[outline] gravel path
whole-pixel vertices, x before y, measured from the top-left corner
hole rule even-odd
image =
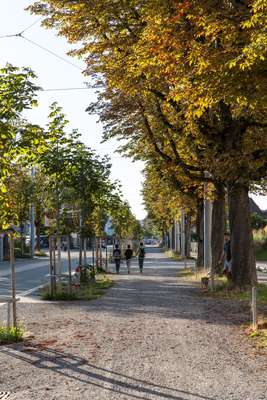
[[[0,347],[0,400],[2,391],[11,392],[7,398],[11,400],[78,400],[82,399],[105,400],[137,399],[144,400],[267,400],[267,375],[266,354],[261,354],[241,335],[238,324],[247,320],[246,312],[228,303],[199,297],[198,290],[175,278],[178,263],[165,259],[161,253],[148,254],[145,273],[139,276],[136,269],[128,276],[123,272],[118,278],[118,282],[103,298],[89,303],[79,302],[55,304],[40,302],[19,304],[19,313],[21,320],[25,320],[26,328],[34,333],[34,339],[22,344]]]

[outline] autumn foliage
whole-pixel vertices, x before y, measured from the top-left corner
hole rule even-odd
[[[267,5],[266,0],[208,0],[204,2],[190,0],[182,1],[177,0],[85,1],[46,0],[37,2],[30,7],[30,11],[46,16],[43,25],[49,28],[54,27],[72,43],[77,43],[77,49],[70,53],[85,59],[87,67],[85,73],[93,78],[96,86],[101,87],[97,103],[89,106],[88,111],[98,113],[103,124],[105,138],[116,137],[128,141],[122,150],[135,158],[143,159],[149,164],[160,158],[166,175],[176,182],[176,189],[182,193],[195,191],[195,197],[199,199],[199,189],[205,180],[204,172],[209,171],[216,196],[216,187],[223,187],[228,194],[233,261],[233,281],[235,286],[245,286],[255,281],[255,264],[249,215],[248,192],[251,187],[260,186],[266,178],[267,170],[266,99],[266,37],[265,18]]]

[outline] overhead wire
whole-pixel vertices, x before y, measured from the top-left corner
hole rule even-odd
[[[76,64],[75,64],[51,50],[28,38],[28,37],[24,36],[24,33],[29,30],[35,25],[43,18],[41,17],[35,21],[20,32],[15,34],[11,34],[5,35],[0,36],[0,39],[6,38],[17,37],[21,38],[33,45],[52,55],[62,61],[82,71],[84,69]],[[41,89],[41,92],[63,91],[84,90],[89,90],[92,88],[88,87],[74,87],[72,88],[68,87],[66,88],[55,88]],[[110,158],[115,159],[123,158],[125,157],[119,155],[114,157],[114,155]],[[98,149],[101,151],[106,151],[103,149]]]
[[[34,41],[28,38],[21,34],[18,36],[39,48],[43,50],[64,62],[67,63],[80,70],[83,71],[84,69],[76,64],[73,63],[65,58],[50,50]]]
[[[19,37],[25,40],[35,46],[45,51],[64,62],[82,71],[84,69],[76,64],[75,64],[70,61],[47,48],[32,40],[23,35],[24,31],[25,32],[38,23],[41,19],[40,17],[39,19],[27,27],[22,31],[16,34],[13,34],[0,36],[0,40],[2,38]],[[63,91],[84,90],[89,90],[92,88],[88,87],[76,87],[72,88],[68,87],[66,88],[55,88],[41,89],[42,92]]]
[[[24,33],[30,29],[40,21],[42,17],[40,17],[40,18],[22,30],[22,31],[15,34],[11,34],[5,35],[0,36],[0,39],[6,38],[17,37],[21,38],[33,45],[39,48],[53,56],[70,65],[80,70],[81,71],[85,70],[84,69],[76,64],[61,56],[53,51],[34,41],[25,36]]]
[[[42,18],[41,16],[39,19],[38,19],[34,22],[21,31],[20,34],[22,34],[26,32],[26,31],[30,29],[39,22]]]
[[[9,35],[4,35],[0,36],[0,39],[14,37],[18,36],[18,34],[7,34]]]
[[[40,17],[28,26],[27,26],[20,32],[16,34],[12,34],[4,35],[0,36],[0,40],[1,38],[16,37],[21,36],[23,33],[30,29],[39,22],[42,18],[43,17]]]
[[[40,17],[40,18],[28,26],[20,32],[16,34],[12,34],[4,35],[0,36],[0,39],[7,38],[15,37],[19,37],[23,39],[33,45],[52,55],[58,59],[72,66],[81,71],[85,70],[84,69],[61,56],[49,49],[30,39],[23,35],[24,33],[30,29],[40,21],[42,17]],[[63,91],[84,90],[88,90],[92,88],[88,87],[76,87],[72,88],[68,87],[66,88],[54,88],[42,89],[41,92]],[[125,157],[121,155],[109,155],[110,159],[120,159],[124,158],[125,160]],[[114,152],[114,149],[105,149],[101,148],[103,149],[96,149],[96,151],[103,151],[103,152],[111,150]],[[136,198],[131,195],[126,197],[125,200],[133,198]]]

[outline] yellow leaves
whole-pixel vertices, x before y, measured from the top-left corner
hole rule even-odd
[[[216,9],[213,1],[172,1],[173,10],[171,13],[165,0],[134,1],[110,0],[65,2],[61,0],[42,0],[52,6],[52,16],[59,25],[61,30],[68,39],[83,42],[79,54],[87,56],[88,74],[104,76],[106,90],[100,100],[106,100],[107,104],[101,109],[104,121],[112,133],[112,137],[117,135],[137,142],[141,136],[149,154],[145,154],[146,160],[153,152],[153,142],[149,142],[142,118],[143,114],[148,115],[148,121],[159,145],[168,155],[172,154],[172,150],[166,139],[169,133],[176,141],[179,136],[179,150],[184,160],[189,163],[197,164],[197,157],[190,159],[190,146],[185,137],[189,136],[209,164],[217,144],[211,136],[206,143],[197,129],[194,138],[192,132],[196,120],[202,119],[211,113],[215,113],[209,122],[215,132],[214,125],[221,132],[223,122],[218,120],[216,107],[222,102],[231,106],[232,117],[237,118],[246,112],[249,117],[252,107],[257,108],[257,102],[262,101],[260,94],[264,84],[263,65],[266,58],[266,32],[264,28],[264,17],[267,0],[250,0],[251,9],[234,11],[230,1],[216,2]],[[160,105],[164,102],[169,103],[171,110],[164,106],[164,112],[169,122],[177,127],[177,120],[183,120],[177,131],[165,126],[157,114],[157,105],[152,95],[156,93],[160,93],[158,101]],[[232,162],[231,158],[221,161],[220,166],[225,165],[228,172]],[[139,143],[133,145],[132,154],[136,151],[139,157],[141,152]],[[180,106],[183,116],[173,114]],[[165,169],[168,173],[173,171],[169,163]],[[164,197],[161,193],[159,197],[162,205]],[[153,177],[154,184],[157,188],[157,178]]]
[[[247,107],[248,105],[248,101],[246,97],[244,96],[237,96],[236,99],[237,104],[242,108]]]
[[[237,66],[238,60],[239,59],[234,59],[230,61],[229,61],[228,65],[230,69],[231,69]]]
[[[230,69],[236,68],[236,67],[243,71],[252,68],[255,63],[259,62],[263,62],[266,60],[267,48],[267,35],[263,33],[252,37],[253,41],[243,48],[242,54],[235,58],[229,61],[228,65]]]
[[[245,21],[241,22],[241,26],[244,28],[253,28],[257,26],[255,25],[262,25],[263,27],[266,26],[267,3],[267,1],[265,0],[254,0],[252,3],[252,14],[250,18]]]
[[[7,188],[6,187],[2,182],[0,185],[0,192],[3,194],[7,193]]]
[[[34,108],[38,107],[38,101],[34,99],[34,100],[31,101],[31,107]]]

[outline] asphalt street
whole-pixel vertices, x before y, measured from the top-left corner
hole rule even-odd
[[[16,287],[18,296],[23,296],[34,293],[36,291],[35,289],[45,284],[48,280],[47,275],[49,272],[49,257],[40,257],[42,258],[28,259],[20,259],[16,260]],[[0,263],[0,296],[6,296],[10,295],[10,268],[8,262]],[[62,251],[61,256],[61,263],[62,273],[67,272],[68,268],[67,253]],[[78,252],[76,251],[71,253],[72,263],[72,268],[75,269],[78,264]]]

